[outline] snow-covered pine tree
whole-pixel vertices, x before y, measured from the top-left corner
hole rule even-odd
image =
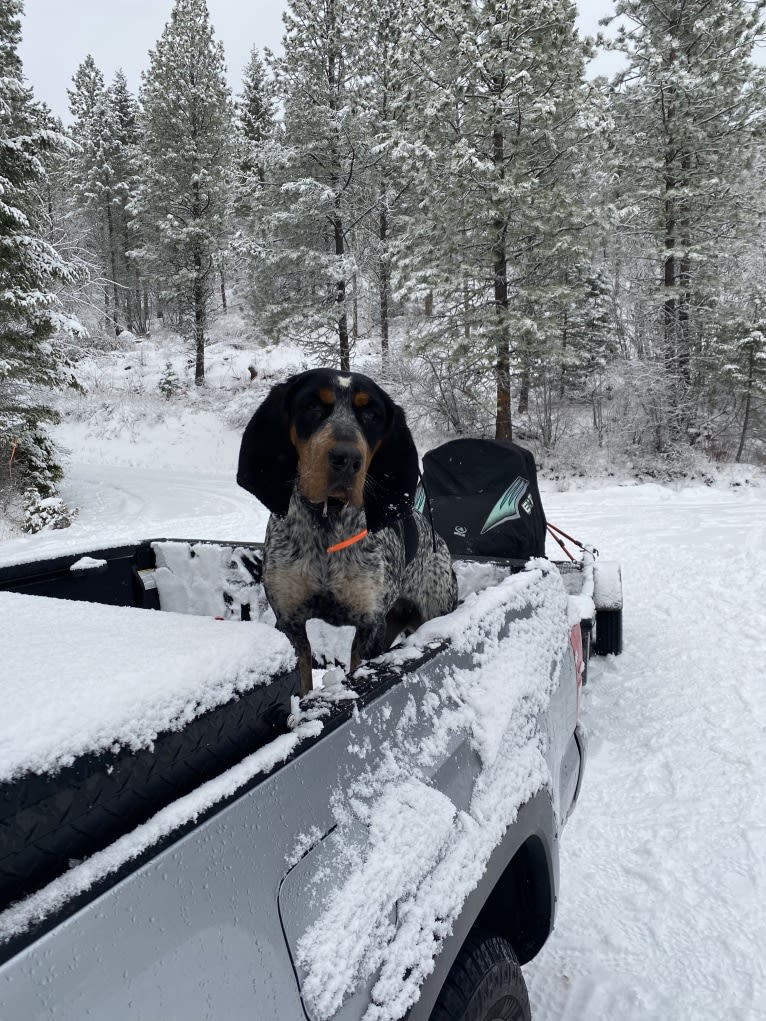
[[[140,153],[139,110],[137,100],[130,91],[123,71],[118,69],[106,94],[110,130],[110,161],[112,172],[112,186],[113,222],[120,298],[124,305],[127,328],[137,334],[145,334],[148,328],[148,307],[147,282],[142,279],[138,262],[130,253],[140,246],[139,228],[132,205],[137,189],[140,173],[139,157]]]
[[[222,255],[227,245],[233,147],[233,106],[226,81],[223,47],[214,37],[205,0],[177,0],[156,48],[150,52],[150,66],[143,79],[141,97],[143,109],[142,176],[134,207],[139,219],[142,242],[137,257],[152,279],[166,310],[174,310],[183,331],[192,339],[195,353],[195,382],[202,386],[205,376],[205,342],[210,318],[219,301],[217,285]]]
[[[124,73],[118,69],[111,86],[107,88],[92,56],[88,54],[75,73],[72,87],[68,92],[73,120],[71,136],[75,143],[69,155],[68,177],[75,216],[91,253],[91,262],[103,296],[105,318],[110,330],[119,331],[126,327],[135,332],[144,332],[144,317],[140,299],[141,286],[137,266],[127,255],[137,242],[130,205],[137,183],[138,105],[128,88]]]
[[[92,55],[88,53],[77,69],[72,80],[72,88],[67,90],[70,112],[76,125],[83,126],[93,117],[96,106],[105,91],[105,83],[103,74],[97,66]]]
[[[352,61],[357,73],[352,84],[352,100],[360,125],[360,136],[365,152],[356,157],[366,176],[366,185],[358,189],[360,200],[356,216],[356,257],[364,272],[374,283],[376,294],[375,308],[370,316],[380,329],[382,365],[385,371],[389,355],[390,323],[394,301],[392,290],[392,260],[398,232],[398,215],[409,180],[403,157],[406,140],[399,121],[397,100],[403,92],[402,33],[405,22],[406,0],[381,0],[371,5],[365,0],[351,0],[347,14],[353,42]]]
[[[352,306],[350,299],[355,267],[351,243],[356,208],[356,191],[365,161],[358,159],[363,149],[358,119],[350,103],[352,82],[358,71],[348,58],[354,47],[348,15],[349,0],[291,0],[285,17],[284,55],[270,60],[283,110],[282,130],[261,152],[265,183],[263,201],[250,241],[242,245],[254,296],[253,313],[258,324],[271,336],[301,338],[320,348],[345,371],[350,368]]]
[[[741,431],[735,460],[740,463],[750,433],[752,424],[757,421],[763,426],[763,414],[766,407],[766,317],[762,317],[751,330],[741,336],[733,343],[731,353],[734,359],[724,367],[729,373],[740,397],[741,409]],[[764,435],[761,427],[759,440],[763,443]]]
[[[71,137],[75,143],[69,154],[69,185],[73,210],[80,223],[79,233],[86,238],[96,284],[100,291],[106,326],[113,334],[120,326],[120,293],[118,279],[118,260],[113,201],[113,172],[111,164],[111,139],[114,127],[110,114],[103,75],[96,65],[92,55],[88,54],[78,68],[68,91],[70,111],[73,118]]]
[[[43,423],[56,417],[45,399],[45,389],[61,387],[67,375],[53,335],[58,328],[78,326],[66,321],[53,289],[54,283],[73,280],[74,272],[42,236],[46,227],[44,152],[64,144],[64,139],[50,128],[50,116],[34,102],[31,91],[25,86],[18,50],[22,0],[7,0],[0,11],[0,461],[2,468],[0,485],[14,484],[35,489],[35,500],[53,497],[61,471]]]
[[[706,430],[711,433],[710,440],[713,450],[720,456],[733,454],[735,461],[741,461],[748,445],[760,460],[766,452],[766,286],[764,282],[764,259],[761,251],[760,256],[751,262],[745,261],[739,266],[736,281],[724,278],[721,289],[723,299],[715,311],[716,335],[714,346],[718,362],[712,368],[707,385],[713,396],[706,409],[709,413]],[[715,423],[723,420],[723,427],[714,431]]]
[[[588,142],[600,125],[583,75],[587,48],[575,32],[575,7],[571,0],[478,0],[412,0],[406,30],[411,71],[405,103],[406,131],[411,147],[406,160],[413,168],[413,197],[410,202],[410,243],[399,261],[400,286],[428,300],[429,317],[420,343],[428,349],[438,345],[446,358],[469,359],[483,374],[493,373],[495,385],[495,433],[498,438],[511,438],[511,380],[514,370],[520,371],[522,390],[531,371],[529,351],[539,350],[543,359],[550,329],[560,329],[551,315],[542,321],[534,314],[550,279],[560,294],[566,283],[557,267],[578,253],[586,257],[591,212],[581,202],[586,192],[575,183],[586,164]],[[518,351],[517,338],[528,338]]]
[[[268,150],[274,140],[277,129],[275,86],[257,49],[253,47],[243,74],[242,89],[236,103],[236,142],[234,192],[232,217],[235,230],[232,248],[235,259],[241,264],[237,267],[247,281],[247,300],[252,306],[258,303],[260,296],[253,293],[253,283],[250,272],[252,261],[249,256],[252,238],[259,235],[259,220],[269,200],[266,188],[266,167],[269,162]]]
[[[240,158],[241,183],[248,187],[253,180],[262,186],[265,179],[264,170],[259,157],[260,148],[273,136],[276,120],[276,106],[274,82],[268,77],[265,65],[257,49],[253,47],[247,64],[243,73],[242,91],[237,102],[237,122],[242,142],[242,152]]]
[[[687,432],[693,439],[698,433],[694,420],[719,353],[714,350],[716,327],[713,310],[718,300],[722,268],[750,238],[759,236],[760,200],[750,192],[750,173],[759,150],[766,93],[764,73],[752,64],[753,46],[763,37],[762,0],[658,0],[649,5],[636,0],[617,0],[614,14],[622,20],[614,44],[626,54],[628,64],[614,84],[616,203],[619,211],[618,254],[625,288],[620,294],[636,351],[664,368],[667,379],[666,421],[657,423],[656,442],[660,449]]]

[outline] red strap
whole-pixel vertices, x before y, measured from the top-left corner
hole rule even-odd
[[[555,526],[552,526],[549,522],[546,525],[548,531],[551,536],[558,544],[570,561],[574,561],[574,558],[561,539],[556,535],[554,530]],[[557,528],[556,531],[560,531]]]
[[[327,548],[327,553],[333,553],[339,551],[352,545],[366,537],[368,534],[368,530],[364,529],[355,535],[347,539],[341,541]]]

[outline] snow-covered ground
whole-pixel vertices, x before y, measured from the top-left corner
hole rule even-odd
[[[766,945],[766,832],[764,822],[766,708],[763,691],[766,615],[766,485],[672,487],[630,484],[605,486],[543,493],[548,517],[567,531],[596,544],[606,558],[622,560],[625,592],[625,652],[621,657],[593,663],[581,710],[590,736],[590,758],[581,800],[562,841],[561,890],[556,931],[539,957],[525,969],[536,1021],[703,1021],[723,1016],[740,1021],[766,1017],[763,949]],[[0,563],[148,537],[260,539],[267,513],[234,483],[239,434],[205,411],[200,415],[168,415],[148,429],[115,427],[110,436],[89,419],[64,423],[58,435],[72,450],[63,496],[81,512],[72,528],[0,543]]]
[[[525,969],[536,1020],[555,1021],[707,1021],[722,1017],[746,1021],[766,1018],[764,951],[766,944],[766,708],[763,683],[766,658],[766,487],[668,489],[647,485],[544,495],[549,518],[577,536],[586,536],[623,564],[625,647],[622,657],[594,661],[581,712],[590,737],[590,756],[581,800],[562,841],[562,881],[556,931],[538,958]]]

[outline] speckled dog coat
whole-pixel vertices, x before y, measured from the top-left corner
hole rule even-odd
[[[413,631],[424,621],[453,610],[457,602],[457,584],[446,545],[413,506],[418,474],[417,453],[403,412],[378,385],[364,375],[314,370],[297,375],[273,388],[248,425],[242,440],[237,481],[271,509],[264,551],[263,582],[279,627],[293,643],[299,659],[302,695],[311,689],[311,651],[305,628],[307,620],[317,617],[331,624],[356,626],[350,667],[382,653],[402,631]]]

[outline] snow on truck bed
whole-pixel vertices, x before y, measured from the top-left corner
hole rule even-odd
[[[348,791],[339,792],[336,840],[357,861],[326,906],[317,928],[300,942],[306,993],[319,1019],[328,1017],[370,967],[382,967],[374,997],[389,1008],[370,1007],[366,1021],[390,1021],[401,1006],[411,1004],[465,898],[480,878],[489,856],[522,803],[550,779],[536,719],[546,708],[568,640],[566,597],[556,571],[539,561],[522,574],[506,577],[492,565],[459,567],[462,603],[453,613],[430,622],[383,658],[396,667],[432,643],[448,639],[455,651],[469,656],[448,671],[426,698],[428,720],[402,719],[396,742],[381,751],[383,760],[362,771]],[[86,711],[102,676],[116,673],[108,687],[121,711],[123,739],[134,733],[127,722],[140,714],[127,710],[141,695],[146,705],[163,704],[165,720],[184,722],[172,706],[179,689],[170,682],[194,677],[201,698],[223,700],[240,685],[244,687],[293,661],[284,638],[267,625],[220,622],[173,614],[109,607],[0,593],[0,607],[15,634],[9,674],[35,678],[42,687],[50,670],[46,648],[65,642],[72,655],[65,672]],[[270,771],[306,739],[320,735],[324,723],[297,715],[295,728],[159,812],[149,820],[0,915],[0,943],[28,928],[239,788],[254,775]],[[429,768],[458,731],[467,731],[483,763],[469,810],[460,811],[429,783]],[[20,683],[14,694],[14,725],[0,724],[0,752],[7,771],[6,735],[36,731],[56,733],[56,761],[62,762],[67,727],[83,723],[62,694],[51,700],[70,723],[45,706],[45,721],[30,707],[38,698]],[[370,824],[371,847],[360,858],[348,831],[358,814]],[[391,905],[399,901],[409,920],[393,934],[387,927]],[[422,817],[429,834],[419,825],[399,838],[401,815]],[[503,638],[503,621],[523,608],[532,609],[532,618],[518,619]],[[373,894],[366,881],[375,862],[382,863]],[[41,633],[60,636],[34,649],[31,636]],[[208,682],[225,674],[229,681],[217,687]],[[153,685],[162,687],[163,698],[151,699]],[[25,740],[24,762],[30,762],[30,743]],[[156,726],[142,728],[149,742]],[[418,966],[401,969],[403,959]],[[48,675],[47,691],[56,685]]]
[[[180,729],[192,719],[295,665],[295,655],[285,636],[265,624],[222,621],[188,615],[0,592],[0,617],[3,621],[2,680],[3,712],[0,716],[0,783],[30,772],[53,772],[73,762],[80,755],[126,747],[134,750],[151,747],[159,732]]]

